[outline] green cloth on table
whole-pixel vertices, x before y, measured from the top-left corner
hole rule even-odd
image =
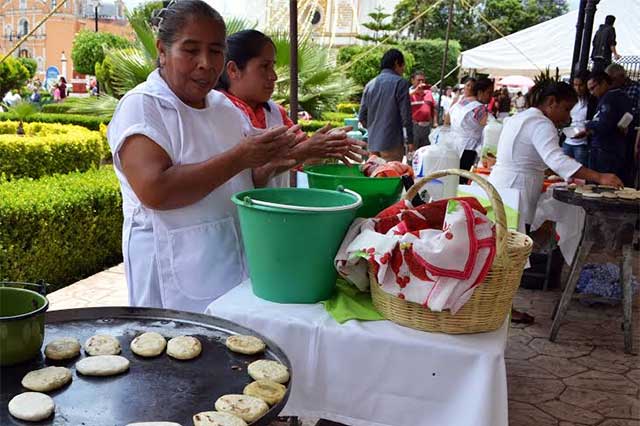
[[[458,191],[458,197],[473,197],[477,199],[480,203],[487,211],[487,217],[491,220],[495,222],[495,217],[492,205],[490,200],[486,198],[482,197],[462,191]],[[507,227],[512,230],[517,230],[519,222],[519,212],[505,204],[504,206],[507,223]]]
[[[371,299],[371,294],[368,292],[363,292],[343,279],[339,278],[336,284],[336,290],[331,298],[321,302],[324,306],[326,311],[340,324],[352,319],[373,321],[378,320],[383,320],[384,318],[375,308]]]

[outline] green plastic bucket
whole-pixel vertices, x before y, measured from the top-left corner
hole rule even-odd
[[[235,194],[232,198],[238,209],[242,235],[254,294],[260,298],[279,303],[315,303],[330,298],[335,287],[337,276],[333,260],[362,200],[358,194],[347,190],[337,191],[314,189],[280,188],[270,188],[246,191]]]
[[[30,360],[39,355],[44,338],[45,326],[45,319],[44,315],[49,306],[48,299],[44,296],[46,285],[15,282],[0,282],[0,366],[13,365]],[[38,287],[42,294],[25,288],[22,286]]]
[[[381,178],[372,178],[365,176],[358,166],[348,166],[340,164],[325,164],[305,167],[303,172],[307,173],[310,188],[329,189],[334,189],[341,186],[356,192],[362,197],[363,201],[362,207],[355,213],[359,217],[373,217],[386,208],[399,201],[403,188],[401,179],[397,177]]]

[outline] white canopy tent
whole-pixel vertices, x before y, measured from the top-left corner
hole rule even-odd
[[[499,76],[514,74],[533,76],[549,67],[553,72],[557,66],[562,74],[570,74],[578,12],[574,10],[566,14],[466,51],[461,53],[461,69],[474,69],[479,72]],[[604,21],[606,15],[616,15],[615,27],[617,36],[617,51],[623,56],[640,55],[640,0],[601,0],[597,7],[594,23],[593,35]]]

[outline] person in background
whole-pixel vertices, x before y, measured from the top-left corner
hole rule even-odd
[[[570,85],[564,82],[544,81],[535,85],[528,94],[530,108],[505,121],[498,145],[497,161],[488,179],[497,188],[513,188],[519,190],[520,196],[519,209],[522,221],[529,226],[532,222],[543,185],[545,169],[550,168],[564,179],[578,178],[616,187],[622,187],[622,181],[613,174],[601,173],[587,168],[564,154],[560,147],[557,129],[569,122],[571,110],[577,101],[577,95]],[[530,315],[512,310],[512,321],[530,323],[534,320]]]
[[[245,30],[234,33],[227,38],[227,47],[224,68],[216,88],[228,98],[246,117],[257,133],[271,127],[284,125],[290,128],[294,126],[285,109],[270,99],[274,91],[277,78],[275,70],[276,51],[273,41],[266,35],[256,30]],[[357,162],[361,160],[355,150],[362,154],[360,147],[367,145],[363,142],[348,139],[345,132],[338,129],[331,131],[331,127],[327,125],[309,137],[303,132],[298,132],[299,139],[297,145],[291,149],[291,157],[296,160],[294,165],[308,161],[329,158],[340,159],[346,162],[348,157]],[[288,186],[289,176],[284,173],[290,169],[283,164],[273,169],[273,175],[279,178],[271,184],[277,186]]]
[[[589,92],[598,99],[597,109],[593,119],[586,124],[587,134],[591,136],[590,163],[590,168],[603,173],[613,173],[623,178],[627,186],[631,186],[633,182],[629,180],[629,174],[624,170],[627,163],[626,155],[628,155],[628,137],[629,127],[623,128],[618,127],[619,122],[625,113],[632,111],[631,103],[628,97],[619,89],[612,88],[610,77],[602,71],[590,74],[587,84]]]
[[[32,93],[29,98],[30,102],[35,104],[39,104],[41,100],[41,96],[38,88],[34,87],[32,90]]]
[[[466,97],[458,102],[450,109],[451,129],[453,140],[461,158],[460,163],[460,168],[466,170],[470,170],[475,163],[477,158],[478,152],[482,144],[482,131],[487,122],[488,116],[486,105],[491,99],[493,92],[493,80],[486,78],[481,78],[474,82],[470,92],[471,96]]]
[[[445,114],[448,114],[450,108],[453,102],[453,99],[454,95],[453,90],[451,86],[447,86],[443,95],[440,103],[441,105],[441,110],[439,116],[440,117],[444,117]]]
[[[58,86],[60,91],[60,99],[63,100],[67,97],[67,84],[66,80],[64,76],[61,76],[60,79]]]
[[[592,72],[594,73],[604,71],[607,66],[612,63],[612,54],[616,60],[620,58],[616,48],[616,32],[614,26],[613,27],[616,17],[612,15],[605,16],[605,21],[596,32],[593,38],[591,58],[593,62]]]
[[[585,71],[576,75],[573,80],[573,87],[576,92],[578,100],[570,112],[571,120],[570,128],[585,129],[579,132],[575,136],[566,138],[563,144],[563,152],[568,156],[574,159],[584,166],[589,166],[589,146],[586,128],[586,123],[593,118],[597,107],[597,99],[590,94],[587,88],[587,83],[589,74]]]
[[[628,77],[624,68],[619,64],[610,64],[605,71],[610,76],[612,88],[619,89],[628,97],[631,103],[633,119],[632,123],[628,126],[628,135],[626,159],[627,161],[626,169],[628,173],[627,182],[636,182],[639,170],[639,159],[637,154],[640,152],[639,140],[640,136],[640,131],[636,130],[640,123],[640,82],[634,81]]]
[[[515,98],[514,97],[513,103],[516,110],[516,112],[520,112],[524,110],[526,105],[526,100],[522,92],[523,91],[518,91]]]
[[[496,119],[502,120],[510,115],[511,107],[511,98],[508,89],[504,86],[499,92],[497,98],[497,112]]]
[[[62,99],[61,94],[60,86],[59,84],[55,84],[53,88],[53,94],[52,92],[53,97],[53,101],[57,103],[57,102],[61,102]]]
[[[403,54],[398,49],[390,49],[384,53],[381,62],[381,73],[365,86],[360,106],[359,121],[368,131],[368,147],[370,152],[388,161],[402,161],[404,155],[413,152],[413,125],[409,95],[410,83],[402,77],[405,69],[405,62]]]
[[[437,106],[430,87],[426,82],[424,73],[421,71],[415,71],[412,76],[411,80],[412,86],[409,91],[411,104],[413,125],[414,149],[418,149],[429,144],[429,136],[431,129],[438,126],[438,115],[436,111]]]

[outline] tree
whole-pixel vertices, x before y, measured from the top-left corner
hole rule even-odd
[[[26,67],[29,73],[29,78],[33,78],[35,76],[37,69],[37,62],[36,60],[32,58],[21,57],[17,59],[22,65]]]
[[[71,55],[76,70],[80,73],[93,75],[95,71],[95,64],[100,63],[105,59],[105,48],[124,48],[131,47],[131,42],[125,38],[113,34],[83,30],[78,33],[74,40]]]
[[[466,50],[501,37],[492,27],[497,28],[502,34],[507,35],[529,27],[566,13],[568,9],[567,0],[465,0],[469,7],[464,7],[462,2],[454,1],[454,12],[451,30],[450,38],[460,42],[462,50]],[[408,36],[414,40],[425,38],[445,38],[447,25],[449,2],[445,1],[419,19],[407,29]],[[436,0],[402,0],[396,7],[393,14],[393,21],[396,26],[402,26],[436,3]],[[483,18],[487,20],[491,25],[487,24]]]
[[[13,57],[8,57],[5,61],[0,64],[0,96],[2,96],[10,90],[14,90],[19,89],[24,86],[29,78],[29,70],[19,61]]]
[[[356,38],[365,41],[376,42],[380,42],[386,39],[391,31],[395,28],[391,21],[385,23],[385,20],[393,15],[384,13],[384,9],[379,6],[373,12],[368,14],[368,16],[371,20],[370,22],[366,22],[361,25],[374,32],[373,36],[367,34],[357,35]],[[386,43],[393,43],[393,40],[389,39]]]

